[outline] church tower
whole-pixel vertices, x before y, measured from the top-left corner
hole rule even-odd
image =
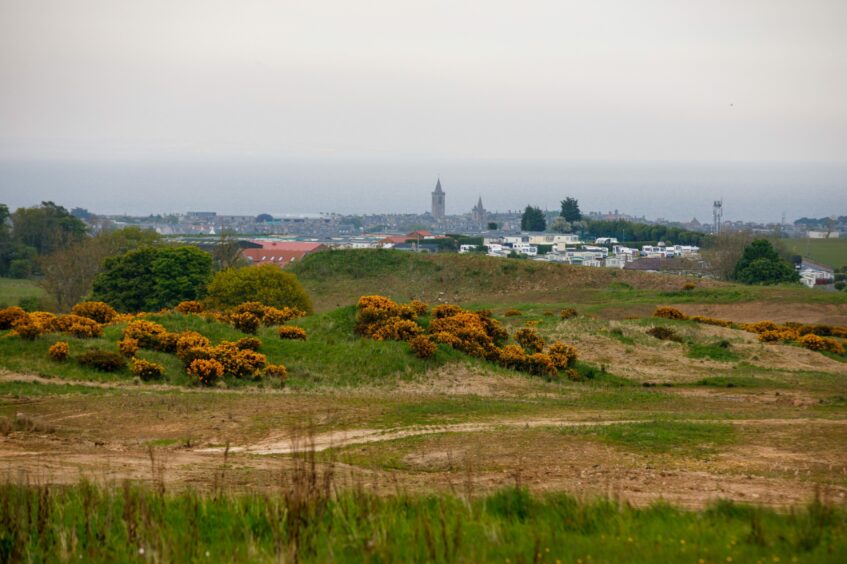
[[[486,228],[487,213],[482,202],[481,196],[480,196],[477,204],[472,210],[472,219],[482,231]]]
[[[432,193],[432,213],[433,219],[440,221],[444,219],[445,215],[445,203],[446,195],[442,188],[439,177],[435,189]]]

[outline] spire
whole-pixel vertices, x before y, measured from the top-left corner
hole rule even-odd
[[[440,181],[440,176],[437,181],[436,187],[435,190],[436,193],[440,193],[443,192]]]
[[[481,197],[481,195],[480,194],[477,205],[479,209],[483,209],[483,205]]]

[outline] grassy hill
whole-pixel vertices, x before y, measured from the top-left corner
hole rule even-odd
[[[798,254],[831,267],[835,268],[843,266],[847,266],[847,239],[787,239],[782,241],[789,250],[794,254]]]
[[[679,276],[612,269],[553,264],[517,259],[504,259],[475,255],[437,254],[419,254],[390,250],[345,250],[314,253],[292,268],[314,299],[317,310],[324,311],[352,304],[360,295],[381,294],[403,302],[415,298],[434,303],[449,302],[484,306],[535,303],[555,305],[583,305],[594,311],[642,306],[636,313],[648,312],[650,305],[669,303],[734,303],[755,300],[808,303],[847,303],[847,295],[843,296],[810,291],[798,285],[779,287],[754,287],[711,280],[696,280],[697,287],[692,291],[683,291],[683,285],[693,279]]]

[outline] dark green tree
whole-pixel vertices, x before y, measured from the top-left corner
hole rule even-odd
[[[248,301],[258,301],[266,305],[276,307],[296,307],[311,314],[313,308],[311,300],[295,275],[271,264],[224,270],[217,273],[208,287],[208,301],[210,306],[223,309],[235,306]]]
[[[579,207],[578,200],[572,197],[567,197],[566,199],[561,201],[561,207],[560,216],[564,218],[568,222],[578,221],[582,219],[582,215]]]
[[[65,208],[48,201],[38,206],[27,208],[18,208],[11,216],[14,240],[21,244],[35,248],[36,252],[40,255],[47,255],[59,249],[81,241],[85,236],[87,228],[84,222],[70,214]]]
[[[206,286],[212,277],[212,258],[206,253],[193,246],[175,247],[144,247],[105,260],[103,271],[93,280],[92,299],[104,301],[123,312],[152,311],[177,305],[180,301],[200,299],[206,294]]]
[[[529,231],[540,232],[546,230],[546,221],[544,212],[540,208],[527,205],[521,219],[521,229],[524,231]]]
[[[769,241],[765,239],[756,239],[745,248],[742,256],[736,265],[732,275],[733,279],[746,284],[775,284],[783,282],[794,282],[798,280],[798,275],[790,264],[780,256]]]
[[[494,231],[500,228],[497,222],[488,222],[487,225],[487,229],[493,231]]]
[[[12,234],[9,209],[7,205],[0,203],[0,276],[9,276],[19,278],[26,278],[34,271],[37,252],[34,248],[23,244],[15,240]]]

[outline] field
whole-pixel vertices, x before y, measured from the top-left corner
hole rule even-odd
[[[128,548],[146,547],[167,560],[200,559],[206,551],[234,560],[274,560],[294,554],[305,560],[572,561],[731,561],[777,560],[839,561],[847,545],[847,356],[810,350],[791,343],[765,343],[746,330],[651,317],[656,306],[672,305],[689,315],[703,315],[744,323],[764,320],[847,326],[847,296],[795,287],[761,288],[706,281],[684,290],[685,278],[462,256],[416,256],[390,251],[315,254],[296,268],[319,313],[292,323],[308,331],[307,341],[282,341],[272,328],[260,328],[261,352],[289,369],[287,382],[227,379],[217,387],[192,386],[175,356],[145,349],[138,355],[165,365],[164,380],[141,383],[126,370],[102,374],[74,363],[50,362],[46,351],[60,336],[47,335],[30,342],[0,331],[0,455],[4,476],[0,523],[20,522],[0,539],[2,547],[27,547],[28,553],[123,559]],[[578,379],[541,377],[511,370],[441,345],[432,359],[418,359],[403,342],[365,340],[354,333],[356,299],[368,293],[488,309],[512,333],[531,325],[546,339],[572,343],[579,351]],[[245,336],[228,325],[192,315],[166,313],[148,316],[172,331],[195,330],[217,342]],[[115,349],[124,325],[119,322],[97,339],[67,339],[73,354],[93,347]],[[97,544],[84,524],[95,518],[114,528],[108,544]],[[674,331],[679,341],[658,340],[646,332],[657,325]],[[201,530],[188,530],[188,514],[203,516]],[[39,516],[53,537],[37,534]],[[577,316],[560,318],[562,308],[575,308]],[[175,538],[196,539],[183,547]]]
[[[4,307],[12,305],[18,305],[21,299],[32,299],[30,298],[42,299],[46,297],[46,292],[35,283],[33,281],[24,279],[23,280],[6,278],[0,277],[0,307]]]
[[[782,241],[793,254],[798,254],[834,268],[839,268],[843,266],[847,266],[847,238],[841,238],[837,239],[786,239]]]

